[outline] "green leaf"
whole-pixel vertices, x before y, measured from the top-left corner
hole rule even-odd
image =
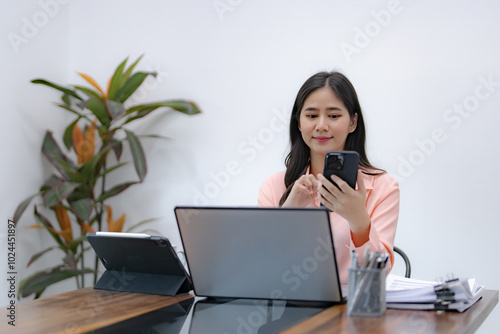
[[[48,207],[52,207],[56,205],[70,196],[73,191],[80,185],[79,183],[61,182],[56,186],[49,189],[44,192],[43,195],[44,206]]]
[[[73,191],[76,188],[81,184],[78,183],[68,182],[64,182],[60,184],[55,188],[59,200],[61,201],[67,198]]]
[[[127,164],[128,164],[128,162],[124,162],[116,165],[110,168],[106,169],[101,173],[96,177],[101,177],[121,167]]]
[[[99,136],[102,138],[104,138],[108,135],[110,131],[108,131],[108,128],[106,126],[102,125],[98,126],[97,127]]]
[[[156,72],[138,72],[133,74],[117,92],[115,97],[115,101],[122,102],[122,103],[126,101],[139,87],[146,78],[150,75],[156,77]]]
[[[107,147],[101,150],[88,161],[81,166],[81,173],[83,180],[89,180],[100,174],[101,167],[104,166],[104,161],[106,158],[107,154],[111,148]]]
[[[69,269],[63,266],[56,266],[56,267],[35,273],[24,280],[20,282],[19,288],[19,292],[22,297],[26,297],[32,294],[42,292],[46,288],[53,284],[73,277],[88,273],[92,273],[96,271],[86,268],[82,270]]]
[[[40,84],[45,85],[49,87],[53,88],[73,97],[79,100],[82,100],[80,96],[74,91],[55,84],[47,81],[43,79],[35,79],[31,81],[31,82],[35,84]]]
[[[114,139],[111,139],[110,141],[110,145],[114,152],[117,159],[118,162],[120,159],[123,148],[122,142],[118,140]]]
[[[84,115],[77,111],[73,109],[69,106],[61,104],[57,104],[57,106],[67,110],[75,114],[81,118],[87,118]],[[78,105],[82,107],[81,109],[84,109],[83,103],[82,105]]]
[[[45,191],[52,188],[57,186],[59,183],[64,182],[64,179],[63,179],[59,177],[55,174],[51,174],[51,175],[44,183],[40,189],[40,191]]]
[[[70,123],[69,125],[65,130],[63,137],[63,141],[67,149],[70,150],[73,145],[73,130],[76,124],[79,120],[81,118],[77,118],[74,122]]]
[[[63,153],[54,139],[51,131],[47,131],[44,138],[42,146],[42,152],[47,159],[61,174],[61,175],[67,179],[70,179],[68,172],[66,167],[72,167],[70,161]],[[63,166],[62,162],[67,163],[69,166]]]
[[[54,189],[51,189],[43,193],[42,199],[43,197],[43,205],[46,207],[51,207],[55,206],[58,202],[57,193]]]
[[[66,160],[66,161],[56,156],[53,156],[53,158],[65,172],[67,174],[63,175],[62,175],[66,180],[70,181],[74,181],[78,182],[79,176],[77,169],[74,163],[70,160]]]
[[[117,119],[124,115],[126,111],[122,103],[110,100],[106,100],[106,104],[109,114],[113,120]]]
[[[94,192],[92,184],[88,184],[87,180],[85,180],[81,182],[79,187],[75,189],[71,195],[67,198],[67,202],[69,203],[77,201],[83,199],[93,198],[93,192]]]
[[[136,111],[140,111],[146,108],[154,108],[167,107],[183,113],[189,115],[193,115],[201,113],[201,111],[195,103],[193,102],[182,100],[167,100],[169,101],[158,102],[149,104],[139,105],[132,107],[127,110],[127,114],[129,114]]]
[[[45,290],[46,289],[41,289],[43,290],[38,291],[35,295],[34,299],[39,299],[42,294]]]
[[[86,236],[83,236],[72,240],[68,246],[70,250],[74,253],[76,253],[78,248],[81,244],[82,241],[87,241]]]
[[[143,55],[141,55],[127,70],[123,75],[123,79],[127,80],[130,76],[133,70],[140,60],[142,59]]]
[[[100,99],[94,97],[90,97],[86,102],[85,107],[91,111],[96,116],[100,123],[106,126],[107,127],[109,127],[111,120],[105,105]]]
[[[93,210],[93,203],[92,199],[88,198],[82,198],[84,199],[77,200],[70,203],[71,208],[73,213],[80,219],[84,221],[88,221],[90,217]]]
[[[35,194],[22,201],[18,206],[15,211],[13,218],[14,224],[17,224],[18,221],[31,202],[33,198],[40,194],[38,193]]]
[[[98,92],[83,86],[73,85],[74,88],[81,91],[90,97],[94,97],[97,99],[102,100],[102,95]]]
[[[132,131],[125,130],[132,154],[135,168],[141,182],[143,181],[147,173],[147,166],[144,152],[139,140]]]
[[[139,182],[125,182],[127,183],[120,184],[103,193],[103,194],[95,201],[99,203],[110,197],[114,196],[122,192],[131,186],[138,183]]]
[[[161,139],[168,140],[172,138],[168,137],[159,135],[155,135],[151,134],[152,135],[140,135],[137,137],[144,138],[150,138]]]
[[[111,80],[109,89],[108,93],[108,97],[110,100],[114,100],[115,95],[118,89],[122,86],[124,81],[129,78],[123,78],[123,72],[128,58],[126,58],[117,68],[115,71]]]
[[[46,253],[50,251],[55,248],[58,248],[58,246],[53,246],[51,247],[50,247],[34,254],[30,259],[27,264],[26,267],[28,267],[39,258]]]
[[[35,205],[34,214],[38,221],[42,223],[42,225],[46,227],[48,232],[50,233],[54,240],[58,243],[62,250],[67,250],[67,248],[64,244],[59,235],[53,232],[55,230],[53,226],[48,219],[38,212],[38,211]]]
[[[135,120],[143,117],[147,115],[158,108],[159,107],[149,107],[142,109],[138,110],[136,114],[128,118],[124,123],[125,124],[129,123]],[[128,110],[127,113],[128,114],[129,114]]]
[[[64,93],[61,98],[61,99],[64,103],[65,105],[69,106],[71,105],[71,101],[68,94],[66,93]]]

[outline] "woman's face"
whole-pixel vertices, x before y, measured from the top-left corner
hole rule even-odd
[[[334,93],[330,87],[323,87],[312,92],[306,99],[300,113],[299,124],[299,128],[303,139],[310,149],[312,154],[323,156],[329,151],[333,150],[338,151],[344,150],[347,135],[356,129],[357,121],[357,114],[351,118],[347,109]]]

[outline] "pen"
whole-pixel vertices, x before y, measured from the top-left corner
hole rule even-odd
[[[352,268],[355,269],[358,267],[358,256],[356,251],[354,250],[356,249],[351,249],[350,252],[352,263]]]
[[[382,263],[381,268],[385,268],[388,260],[389,258],[389,254],[385,254],[383,258],[383,259]]]
[[[380,258],[380,252],[375,252],[377,253],[370,253],[369,263],[367,268],[370,269],[377,268],[376,264],[378,259]]]
[[[363,256],[362,263],[362,267],[365,268],[367,267],[369,258],[370,251],[370,247],[371,246],[367,245],[364,251]]]

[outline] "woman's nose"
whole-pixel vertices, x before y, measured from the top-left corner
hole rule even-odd
[[[321,131],[322,130],[326,130],[328,127],[327,120],[324,116],[320,116],[316,119],[318,120],[316,126],[317,130]]]

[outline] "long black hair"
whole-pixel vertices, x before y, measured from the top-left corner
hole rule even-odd
[[[357,113],[357,125],[354,131],[348,134],[344,149],[347,150],[355,151],[359,154],[360,160],[359,165],[363,172],[367,174],[373,174],[373,171],[385,172],[372,166],[367,157],[365,146],[366,138],[366,132],[361,107],[355,89],[349,80],[342,74],[338,72],[319,72],[311,77],[303,84],[298,93],[292,110],[290,122],[290,143],[291,149],[285,160],[286,171],[284,181],[287,189],[280,200],[280,207],[285,202],[296,180],[306,173],[310,163],[310,149],[303,140],[299,127],[300,114],[304,103],[308,96],[316,90],[325,87],[331,88],[334,93],[343,103],[347,109],[352,120]]]

